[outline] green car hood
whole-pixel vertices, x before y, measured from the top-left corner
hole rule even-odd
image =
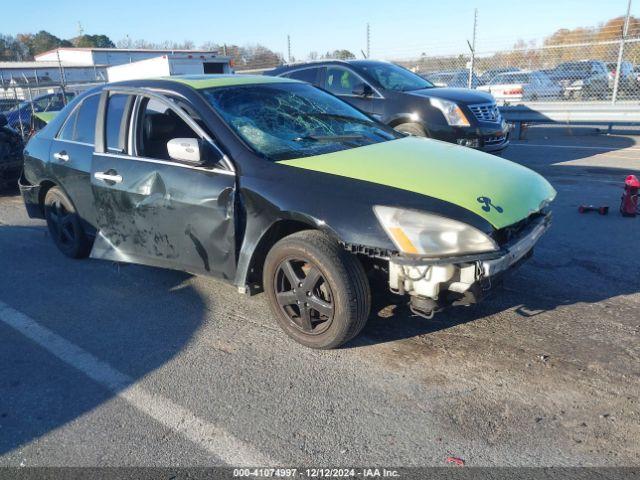
[[[520,165],[489,154],[448,143],[417,137],[407,137],[401,139],[315,156],[277,162],[284,165],[336,175],[393,187],[436,198],[455,204],[479,215],[498,229],[511,225],[538,211],[555,198],[556,192],[546,179],[529,169]]]
[[[46,111],[48,112],[43,112],[35,113],[34,115],[39,119],[45,123],[48,123],[60,112],[56,111]]]

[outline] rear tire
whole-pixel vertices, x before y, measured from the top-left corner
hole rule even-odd
[[[310,348],[327,349],[335,348],[355,337],[365,325],[371,309],[371,297],[369,283],[360,261],[323,233],[315,230],[306,230],[287,236],[275,244],[269,252],[264,264],[263,283],[271,309],[280,327],[297,342]]]
[[[427,134],[425,130],[421,125],[414,123],[405,123],[395,126],[394,128],[396,131],[414,136],[423,137],[427,137]]]
[[[80,220],[71,202],[64,192],[58,187],[52,187],[47,192],[44,201],[44,209],[45,217],[49,231],[54,242],[60,251],[65,255],[71,258],[83,258],[88,255],[90,248],[90,242],[85,233]]]

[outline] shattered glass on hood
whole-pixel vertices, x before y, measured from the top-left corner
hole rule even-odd
[[[208,101],[222,116],[229,125],[254,151],[274,161],[312,156],[349,149],[395,139],[402,136],[389,128],[376,122],[341,100],[307,84],[283,83],[267,85],[260,84],[212,88],[203,92]]]

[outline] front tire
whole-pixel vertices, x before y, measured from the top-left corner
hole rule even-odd
[[[423,137],[427,137],[427,134],[425,130],[421,125],[414,123],[403,123],[394,127],[395,130],[399,132],[414,136]]]
[[[83,258],[87,256],[89,252],[90,243],[85,233],[80,220],[70,200],[59,187],[52,187],[47,192],[44,201],[44,209],[45,217],[49,231],[54,242],[60,251],[65,255],[71,258]]]
[[[368,318],[371,306],[370,288],[363,267],[357,258],[320,231],[306,230],[287,236],[275,244],[269,252],[265,261],[263,280],[270,306],[280,327],[294,340],[310,348],[323,349],[335,348],[355,337],[363,328]]]

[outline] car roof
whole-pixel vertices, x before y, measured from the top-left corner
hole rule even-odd
[[[304,68],[317,66],[319,67],[325,65],[341,65],[339,64],[348,65],[362,66],[387,65],[394,65],[390,62],[381,60],[359,59],[344,60],[338,59],[320,59],[316,60],[303,62],[290,63],[279,66],[268,72],[270,74],[278,74],[282,72]]]
[[[219,87],[247,85],[272,84],[275,83],[303,83],[296,80],[284,78],[259,75],[227,74],[203,74],[201,75],[182,75],[158,78],[158,80],[166,80],[184,84],[196,89],[205,89]]]

